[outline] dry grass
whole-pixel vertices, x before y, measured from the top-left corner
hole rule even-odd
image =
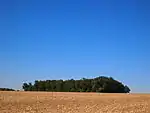
[[[150,95],[146,94],[107,94],[87,93],[56,93],[48,92],[50,93],[40,92],[0,92],[0,113],[150,113]]]

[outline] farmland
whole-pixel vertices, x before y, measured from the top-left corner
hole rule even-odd
[[[0,113],[150,113],[150,95],[148,94],[119,94],[93,93],[81,93],[53,92],[11,92],[1,91],[0,94]]]

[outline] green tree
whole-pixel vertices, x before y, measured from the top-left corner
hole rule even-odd
[[[130,91],[129,87],[127,86],[125,86],[120,82],[116,80],[111,77],[99,76],[101,77],[92,78],[94,79],[89,79],[83,78],[79,80],[69,79],[71,80],[54,80],[38,81],[36,80],[32,86],[32,83],[24,83],[23,86],[22,86],[25,91],[46,91],[67,92],[96,92],[113,93],[129,93]]]
[[[129,87],[125,85],[124,91],[126,92],[124,93],[129,93],[130,92],[130,88]]]

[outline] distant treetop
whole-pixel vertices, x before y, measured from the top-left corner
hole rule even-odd
[[[30,83],[23,83],[22,89],[23,87],[24,91],[47,91],[64,92],[94,92],[111,93],[128,93],[130,92],[130,88],[126,85],[124,85],[120,82],[116,80],[111,77],[100,76],[92,79],[89,79],[83,78],[79,80],[70,79],[70,80],[39,80],[35,80],[34,84]]]
[[[6,88],[0,88],[0,91],[16,91],[14,89]]]

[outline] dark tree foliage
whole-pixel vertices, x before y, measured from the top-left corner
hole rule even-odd
[[[0,91],[16,91],[14,89],[6,88],[0,88]]]
[[[130,88],[128,86],[124,86],[126,87],[124,88],[126,93],[129,93],[130,92]]]
[[[106,77],[102,76],[92,79],[88,79],[84,78],[79,80],[69,79],[71,80],[50,80],[40,81],[36,80],[32,86],[32,83],[24,83],[22,87],[23,87],[24,91],[47,91],[64,92],[94,92],[111,93],[129,93],[130,91],[129,87],[125,85],[125,86],[120,82],[116,80],[115,80],[111,77]]]

